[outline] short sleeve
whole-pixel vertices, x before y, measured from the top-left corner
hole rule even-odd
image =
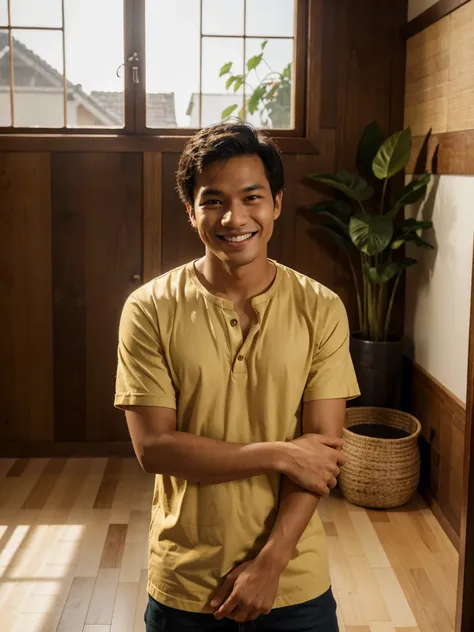
[[[322,327],[321,335],[317,335],[313,351],[312,364],[304,392],[303,397],[304,402],[322,399],[352,399],[359,396],[360,392],[349,349],[350,337],[349,325],[345,307],[341,299],[337,297],[328,312]]]
[[[159,406],[176,409],[176,395],[168,365],[159,340],[158,325],[150,312],[145,309],[132,294],[127,300],[122,311],[119,328],[118,359],[114,405],[119,408],[126,406]]]

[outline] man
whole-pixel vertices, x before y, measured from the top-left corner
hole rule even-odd
[[[156,474],[150,531],[148,605],[145,615],[147,632],[255,629],[264,631],[335,632],[337,628],[335,601],[331,592],[323,529],[316,510],[320,497],[328,495],[344,462],[341,437],[346,400],[359,394],[348,347],[348,323],[343,303],[334,293],[310,279],[267,258],[267,245],[282,207],[283,171],[280,153],[270,137],[246,124],[224,123],[199,131],[186,145],[180,160],[176,182],[191,222],[206,247],[204,257],[161,276],[136,290],[125,303],[120,325],[118,373],[115,405],[124,409],[135,452],[143,470]],[[297,413],[303,401],[302,421]]]

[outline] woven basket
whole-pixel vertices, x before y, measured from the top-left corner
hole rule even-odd
[[[371,508],[394,508],[404,504],[410,500],[417,488],[420,472],[420,458],[417,440],[421,427],[419,421],[412,415],[393,409],[371,407],[347,408],[343,437],[345,442],[343,450],[346,456],[346,463],[341,469],[339,483],[344,497],[353,504]],[[379,424],[405,430],[410,433],[408,437],[397,439],[376,438],[363,436],[350,431],[351,426],[359,424]]]

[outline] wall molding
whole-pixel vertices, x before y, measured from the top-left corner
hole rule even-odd
[[[133,457],[135,455],[132,443],[127,441],[107,442],[82,441],[72,442],[50,441],[2,441],[0,444],[0,458],[44,458],[65,457],[67,458],[78,457],[90,458],[95,457],[110,457],[114,456],[127,457]]]
[[[428,171],[436,175],[474,175],[474,129],[442,133],[424,136],[415,136],[413,140],[411,157],[406,169],[406,174],[422,174]]]
[[[401,38],[406,40],[421,32],[472,0],[438,0],[438,2],[407,23],[401,28],[400,33]]]

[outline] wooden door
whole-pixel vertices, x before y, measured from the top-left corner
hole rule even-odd
[[[123,414],[113,407],[117,348],[117,330],[121,309],[126,298],[140,282],[142,277],[142,155],[137,153],[58,153],[52,155],[51,165],[52,217],[52,274],[54,353],[54,424],[56,441],[129,441]]]

